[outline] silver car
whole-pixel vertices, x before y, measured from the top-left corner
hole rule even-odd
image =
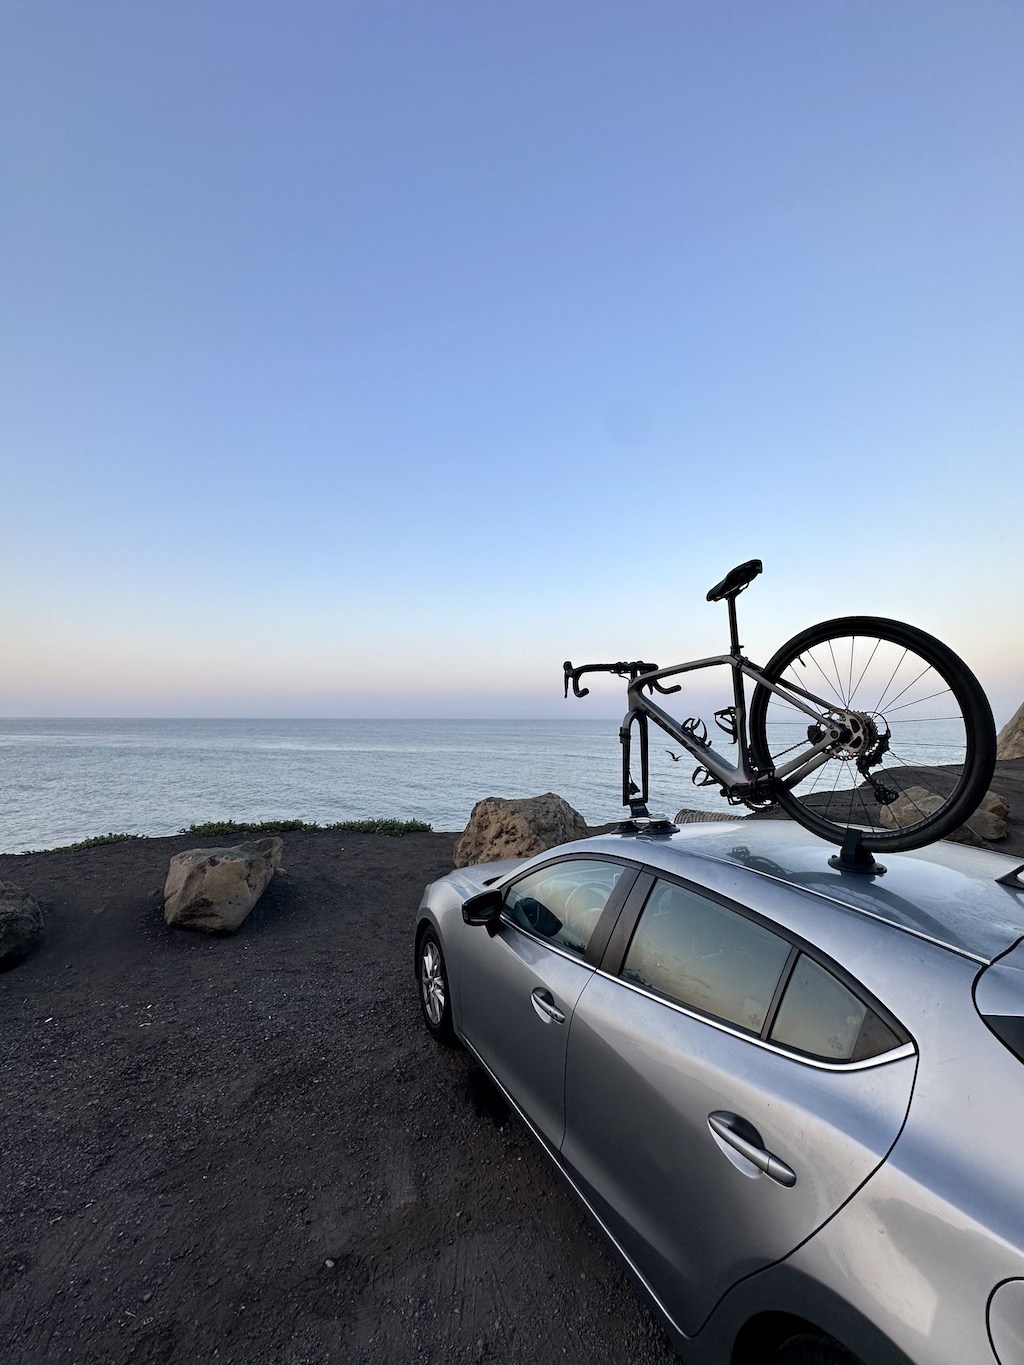
[[[640,1280],[689,1364],[716,1365],[1024,1365],[1024,871],[1005,856],[948,843],[886,858],[886,870],[865,874],[831,868],[826,846],[788,822],[755,820],[624,831],[566,845],[531,859],[457,870],[426,888],[417,917],[415,960],[424,1019],[436,1038],[461,1040],[491,1075]]]

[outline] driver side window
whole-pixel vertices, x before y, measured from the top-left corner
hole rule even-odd
[[[595,860],[567,860],[534,871],[513,885],[506,895],[505,912],[518,927],[579,957],[584,957],[591,936],[623,871],[621,865]]]

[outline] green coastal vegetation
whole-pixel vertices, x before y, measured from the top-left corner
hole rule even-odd
[[[309,822],[299,819],[266,820],[258,822],[212,821],[192,824],[178,832],[200,836],[230,836],[256,834],[276,834],[319,831],[375,834],[390,837],[400,837],[407,834],[433,832],[432,825],[423,821],[386,818],[372,818],[327,823],[322,825],[315,821]],[[23,855],[41,852],[66,853],[87,850],[104,845],[150,837],[126,832],[109,832],[66,845],[46,850],[22,850]]]
[[[321,825],[317,822],[308,822],[298,819],[255,822],[214,821],[191,825],[179,832],[200,835],[227,835],[257,833],[267,834],[276,833],[323,831],[377,834],[396,837],[411,833],[432,833],[432,825],[418,820],[400,820],[388,818],[369,819],[340,821]]]

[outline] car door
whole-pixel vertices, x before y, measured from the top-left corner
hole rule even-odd
[[[459,970],[460,1030],[482,1062],[555,1149],[563,1135],[565,1054],[571,1016],[580,995],[593,974],[596,958],[636,871],[609,859],[562,858],[532,870],[509,887],[495,936],[480,927],[467,927],[462,939]]]
[[[667,878],[654,882],[621,962],[608,963],[618,974],[596,973],[576,1006],[566,1059],[565,1164],[678,1327],[695,1335],[721,1296],[740,1279],[787,1255],[837,1210],[882,1161],[902,1127],[912,1089],[917,1057],[897,1023],[851,988],[850,980],[750,914]]]

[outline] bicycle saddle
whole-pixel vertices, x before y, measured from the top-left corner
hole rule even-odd
[[[758,559],[752,559],[732,569],[720,583],[707,592],[707,602],[715,602],[734,597],[744,590],[762,571],[762,562]]]

